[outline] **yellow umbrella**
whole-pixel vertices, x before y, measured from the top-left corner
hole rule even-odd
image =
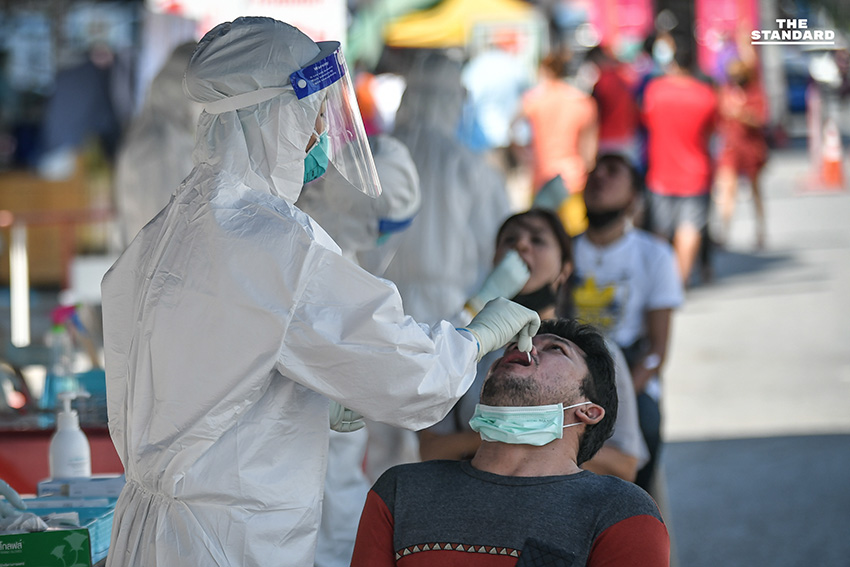
[[[432,9],[408,14],[396,20],[385,28],[385,44],[391,47],[418,48],[442,48],[466,46],[471,37],[475,24],[526,21],[537,18],[533,6],[519,0],[445,0]]]
[[[406,14],[421,10],[425,7],[434,5],[434,0],[375,0],[355,13],[348,31],[348,39],[345,51],[346,60],[350,63],[358,62],[363,64],[370,69],[374,69],[379,60],[384,46],[383,29],[390,22]]]

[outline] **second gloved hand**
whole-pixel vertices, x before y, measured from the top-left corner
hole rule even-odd
[[[480,289],[473,297],[469,299],[465,307],[471,316],[475,316],[487,302],[498,297],[512,298],[522,290],[531,275],[529,269],[516,250],[510,250],[487,277]]]
[[[528,352],[532,349],[532,338],[537,332],[540,326],[540,319],[538,313],[505,298],[499,297],[487,303],[482,309],[465,328],[473,334],[477,340],[479,346],[478,361],[486,354],[503,346],[516,337],[519,351]]]
[[[365,426],[364,416],[354,411],[344,407],[331,399],[329,408],[330,412],[330,428],[335,431],[342,432],[351,432],[359,430]]]
[[[0,500],[0,533],[13,533],[43,531],[47,529],[45,522],[38,516],[29,512],[25,512],[26,508],[25,504],[17,492],[9,485],[4,481],[0,479],[0,493],[4,498]]]
[[[0,500],[0,518],[12,517],[20,514],[26,510],[26,505],[18,494],[9,484],[0,479],[0,495],[5,498]]]
[[[568,197],[569,193],[560,174],[559,174],[544,184],[535,196],[532,204],[532,208],[544,208],[557,212]]]

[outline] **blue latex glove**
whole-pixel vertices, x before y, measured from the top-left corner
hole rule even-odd
[[[354,411],[344,407],[335,401],[331,401],[329,409],[330,424],[330,428],[335,431],[342,432],[351,432],[359,430],[365,426],[364,416]]]
[[[488,302],[483,308],[464,329],[473,334],[479,344],[478,360],[488,353],[499,348],[516,339],[518,349],[523,352],[530,352],[532,345],[532,338],[537,332],[540,326],[540,319],[537,313],[503,297],[499,297]]]

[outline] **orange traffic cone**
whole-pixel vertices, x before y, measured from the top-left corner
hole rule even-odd
[[[826,122],[824,126],[821,166],[821,181],[824,188],[835,189],[839,189],[843,188],[843,152],[840,134],[835,120],[830,118]]]

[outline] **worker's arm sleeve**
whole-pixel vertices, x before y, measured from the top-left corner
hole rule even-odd
[[[594,542],[586,567],[668,567],[670,558],[670,546],[668,532],[663,522],[651,515],[636,515],[620,521],[603,531]]]
[[[369,491],[367,498],[360,520],[352,556],[351,567],[386,567],[395,566],[395,553],[393,543],[393,533],[394,523],[392,515],[382,498],[375,491]]]
[[[469,333],[459,332],[449,323],[444,321],[430,328],[404,315],[401,299],[393,283],[375,277],[332,251],[316,247],[303,268],[308,271],[297,294],[278,360],[278,368],[282,374],[373,420],[413,430],[427,427],[442,419],[469,387],[474,379],[478,345]]]

